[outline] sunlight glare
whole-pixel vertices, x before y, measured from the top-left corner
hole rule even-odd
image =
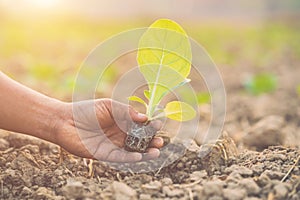
[[[45,9],[55,7],[59,2],[59,0],[25,0],[29,3],[28,4],[35,6],[39,8],[41,8]]]

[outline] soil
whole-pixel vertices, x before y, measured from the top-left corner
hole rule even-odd
[[[157,199],[195,199],[214,200],[223,199],[236,200],[245,199],[249,200],[264,199],[300,199],[300,110],[299,106],[300,100],[295,91],[300,69],[287,70],[287,66],[279,66],[273,70],[279,75],[280,88],[272,93],[259,96],[253,96],[242,92],[241,80],[236,78],[236,73],[242,78],[251,72],[242,68],[223,67],[221,70],[227,91],[227,115],[224,127],[224,135],[216,144],[212,145],[210,153],[200,158],[199,141],[191,141],[192,145],[184,152],[184,156],[167,166],[162,165],[159,169],[152,172],[146,172],[135,173],[131,171],[124,172],[113,169],[106,164],[98,161],[87,160],[69,155],[65,152],[61,152],[58,146],[31,137],[0,131],[0,199]],[[169,145],[165,146],[160,156],[167,158],[170,150],[183,148],[183,143],[176,141],[172,141]],[[207,105],[203,105],[200,109],[209,116]],[[204,117],[201,123],[204,127],[209,117]],[[141,168],[145,167],[144,163],[140,163]]]

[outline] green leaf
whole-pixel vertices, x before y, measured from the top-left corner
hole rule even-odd
[[[199,94],[198,92],[196,96],[197,98],[197,103],[200,105],[204,104],[208,104],[210,102],[211,98],[210,94],[208,93],[210,92],[199,92]]]
[[[132,96],[128,97],[128,100],[138,102],[142,104],[147,108],[147,105],[145,101],[139,97],[135,96]]]
[[[298,85],[296,89],[297,91],[298,96],[300,97],[300,85]]]
[[[196,115],[196,113],[193,107],[186,103],[178,101],[172,101],[167,104],[164,110],[164,113],[166,117],[177,121],[187,121],[193,119]]]
[[[149,90],[144,90],[144,95],[149,101],[150,95],[150,94]]]
[[[248,92],[254,95],[260,95],[260,94],[273,92],[277,87],[277,78],[275,75],[263,73],[262,74],[258,74],[253,77],[250,78],[244,85],[245,87]]]
[[[160,19],[153,23],[143,35],[140,40],[137,58],[141,73],[142,73],[148,83],[149,89],[149,105],[147,110],[147,114],[150,119],[153,115],[156,107],[164,96],[174,88],[184,82],[190,72],[192,55],[189,39],[184,30],[176,23],[167,19]]]

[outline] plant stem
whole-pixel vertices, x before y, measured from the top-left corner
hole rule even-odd
[[[154,99],[157,87],[157,84],[161,70],[162,66],[163,62],[162,64],[165,54],[164,48],[166,47],[164,47],[160,50],[162,50],[162,56],[160,62],[159,68],[156,78],[151,95],[149,102],[149,107],[148,105],[147,113],[146,113],[149,118],[152,118],[153,112],[155,109],[152,104],[153,104]]]

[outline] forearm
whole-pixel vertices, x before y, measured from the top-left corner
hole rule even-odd
[[[51,142],[55,142],[55,127],[57,126],[56,122],[62,121],[57,119],[58,118],[63,117],[62,108],[64,103],[52,98],[46,96],[28,88],[20,84],[9,78],[0,71],[0,128],[5,129],[11,131],[22,133],[34,136]]]

